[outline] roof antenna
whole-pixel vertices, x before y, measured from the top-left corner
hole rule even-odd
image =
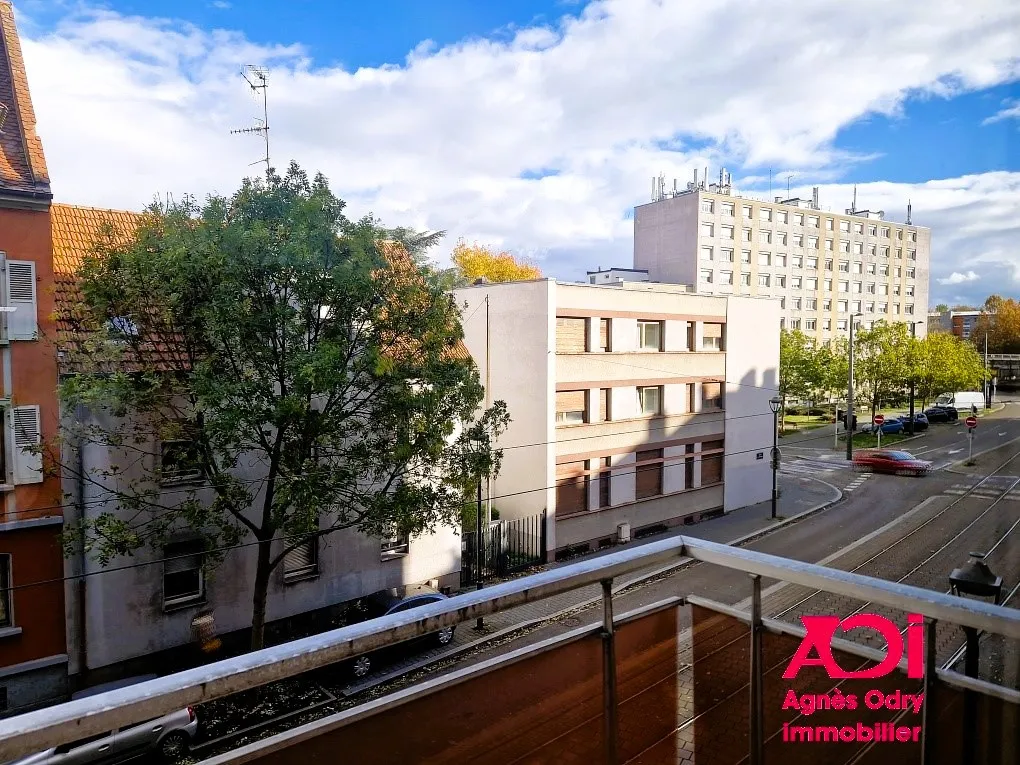
[[[912,207],[911,202],[908,198],[906,222],[907,226],[912,224]]]
[[[255,118],[257,125],[246,128],[231,130],[231,134],[259,134],[264,137],[265,145],[265,158],[249,164],[254,165],[264,162],[266,166],[267,177],[271,171],[269,145],[269,132],[267,101],[267,84],[268,71],[264,68],[253,65],[249,65],[240,73],[255,94],[261,90],[263,103],[263,119]]]
[[[790,199],[791,189],[791,180],[793,176],[793,175],[788,174],[787,177],[787,199]]]
[[[856,212],[857,186],[855,183],[853,191],[853,199],[852,203],[851,214],[857,213]]]

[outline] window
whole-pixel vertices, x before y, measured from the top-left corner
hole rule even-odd
[[[851,312],[855,314],[861,313],[861,301],[851,301]]]
[[[833,239],[825,239],[825,250],[829,252],[833,251],[834,247]]]
[[[807,257],[805,261],[806,268],[811,269],[817,269],[818,267],[819,259],[816,257]]]
[[[722,384],[719,382],[704,382],[702,385],[702,406],[703,410],[717,410],[722,409],[723,403]]]
[[[710,223],[703,223],[701,226],[701,232],[702,236],[710,237],[714,237],[714,224]]]
[[[771,232],[767,230],[759,230],[759,244],[771,244]]]
[[[662,386],[646,386],[637,388],[638,404],[638,409],[640,414],[646,416],[657,416],[662,414]]]
[[[818,280],[814,277],[807,277],[804,284],[804,288],[810,290],[816,290],[818,285]]]
[[[777,222],[783,224],[788,224],[788,213],[785,211],[777,211]]]
[[[772,208],[759,208],[759,220],[763,222],[772,222]]]
[[[556,391],[556,425],[575,425],[587,422],[586,390],[577,390],[573,391]]]
[[[881,265],[878,269],[879,275],[884,276],[889,276],[889,265]]]
[[[556,353],[584,353],[587,349],[587,321],[583,318],[576,318],[556,317]]]
[[[904,291],[905,296],[914,296],[914,286],[912,285],[906,285],[905,288],[905,293]]]
[[[893,288],[893,294],[894,296],[898,296],[901,294],[899,285],[894,285]]]
[[[915,268],[909,266],[906,270],[906,277],[909,278],[915,278]]]
[[[605,422],[611,420],[611,389],[607,388],[601,388],[599,394],[599,421]]]
[[[909,240],[916,243],[917,239],[917,235],[916,231],[912,231],[909,235]]]
[[[712,271],[709,269],[701,269],[699,272],[699,278],[701,282],[706,283],[712,283]]]
[[[12,598],[11,582],[12,580],[12,554],[0,554],[0,628],[13,627]]]
[[[806,298],[805,301],[805,309],[810,310],[817,310],[817,298]]]
[[[787,234],[784,232],[777,232],[775,235],[775,243],[786,246],[787,242]]]
[[[775,256],[775,264],[776,266],[785,268],[787,265],[787,255],[780,253]]]
[[[907,304],[904,308],[904,313],[908,315],[913,315],[914,311],[914,307],[913,304]]]
[[[868,294],[876,294],[876,285],[873,283],[867,283],[865,286],[865,292]]]
[[[802,298],[798,297],[794,297],[791,301],[791,305],[793,310],[801,310],[802,306]]]
[[[850,253],[850,242],[845,240],[840,240],[840,251],[843,253]]]
[[[862,282],[853,282],[852,293],[857,294],[862,293]]]
[[[801,329],[801,320],[799,319],[791,319],[791,329],[797,330],[796,329]]]
[[[780,305],[781,309],[785,310],[786,308],[786,298],[781,296],[780,301]]]
[[[898,304],[894,304],[894,314],[899,316],[900,312],[900,305]]]
[[[818,250],[818,241],[819,241],[817,237],[809,237],[808,239],[807,246],[809,249],[813,249]]]
[[[703,442],[701,451],[703,455],[701,459],[701,487],[722,483],[722,468],[724,456],[723,452],[724,444],[723,440]]]
[[[380,545],[380,558],[384,560],[401,557],[409,554],[409,536],[406,534],[401,534],[395,532],[383,538]]]
[[[833,287],[833,279],[824,279],[824,290],[827,292],[831,292]]]
[[[701,246],[701,259],[705,261],[713,261],[714,248],[710,246]]]
[[[706,323],[703,324],[703,335],[702,350],[711,351],[719,351],[723,350],[723,325],[719,323]]]
[[[819,227],[819,218],[816,216],[808,216],[808,227],[817,228]]]
[[[702,212],[709,213],[714,213],[714,204],[713,200],[706,199],[702,200],[701,207]]]
[[[760,252],[758,258],[758,266],[771,266],[771,253],[765,252]]]
[[[719,283],[725,285],[733,285],[733,271],[720,271],[719,276]]]
[[[797,212],[794,216],[794,225],[802,226],[804,223],[804,215]]]
[[[36,275],[35,263],[31,261],[23,261],[7,260],[7,275],[6,304],[15,310],[6,314],[8,340],[34,340],[38,338]]]
[[[803,262],[803,257],[799,255],[792,255],[791,258],[791,267],[799,269],[802,268]]]
[[[603,457],[598,460],[600,471],[598,475],[599,497],[599,502],[598,506],[602,508],[611,506],[611,457]]]
[[[908,250],[908,259],[912,260],[916,260],[916,251],[914,250]]]
[[[636,460],[637,466],[635,472],[636,485],[635,490],[635,497],[639,499],[661,495],[663,491],[663,449],[640,451],[636,453]]]
[[[752,207],[749,205],[742,205],[742,213],[745,218],[752,218]]]
[[[204,546],[201,540],[191,540],[167,545],[163,552],[163,603],[165,608],[190,604],[203,601],[205,596],[204,587]]]
[[[748,228],[744,228],[742,231],[742,241],[747,242],[752,242],[752,229]]]
[[[850,265],[849,261],[840,261],[839,266],[839,271],[842,273],[849,273],[850,269]]]
[[[776,275],[776,287],[782,288],[786,288],[786,275]]]
[[[735,213],[733,203],[723,202],[721,205],[721,214],[725,216],[733,217]]]
[[[849,282],[841,279],[838,283],[838,292],[849,292]]]
[[[879,313],[885,314],[888,313],[888,304],[886,303],[879,303],[878,305],[878,309]]]
[[[839,300],[837,303],[837,308],[838,312],[842,313],[846,313],[847,311],[848,304],[846,300]]]
[[[287,582],[307,579],[318,575],[318,538],[313,538],[304,542],[286,554],[283,560],[284,581]]]
[[[881,250],[881,256],[884,258],[888,259],[890,255],[890,248],[888,247],[883,247]]]
[[[831,259],[826,259],[825,262],[825,270],[828,271],[833,271],[833,260]]]
[[[837,330],[842,331],[846,331],[848,327],[848,323],[846,319],[837,320]]]
[[[4,417],[10,417],[10,423],[13,428],[14,451],[13,470],[15,484],[28,484],[41,483],[44,479],[42,453],[36,448],[42,443],[41,438],[40,406],[36,405],[13,406],[7,414],[0,409],[0,423]]]
[[[870,275],[874,275],[876,272],[876,264],[872,263],[868,263],[870,264],[867,264],[867,273]]]
[[[802,289],[802,277],[798,276],[792,276],[791,279],[791,287],[794,289]]]
[[[759,286],[768,287],[770,286],[770,274],[759,274]]]
[[[721,233],[721,238],[733,240],[734,236],[734,227],[732,226],[724,225],[720,227]]]
[[[877,236],[877,226],[875,225],[869,225],[868,231],[868,235],[873,237]]]
[[[901,229],[897,229],[896,232],[896,237],[899,241],[903,239],[903,230]]]
[[[823,300],[823,310],[828,311],[832,310],[832,301],[829,297]]]
[[[863,264],[860,262],[854,262],[852,265],[852,272],[855,274],[861,274],[863,270]]]
[[[72,742],[60,745],[55,748],[54,754],[59,755],[63,755],[92,743],[97,743],[111,736],[111,731],[76,740]],[[93,752],[90,750],[84,753],[76,752],[72,757],[73,761],[84,762],[93,760],[92,756]],[[69,761],[62,757],[57,761]],[[85,755],[86,759],[81,756]]]
[[[751,264],[751,250],[742,250],[741,259],[742,264]]]
[[[840,223],[839,230],[842,232],[850,232],[850,222],[846,220],[841,220]]]
[[[870,302],[865,304],[865,313],[874,313],[875,311],[875,304]]]
[[[854,223],[854,233],[856,234],[863,235],[863,224],[861,223]]]
[[[896,248],[895,251],[895,258],[901,260],[903,257],[903,253],[902,248]]]
[[[868,248],[869,254],[872,257],[876,256],[876,245],[871,244]]]
[[[899,279],[902,275],[902,268],[900,267],[896,267],[895,270],[895,277]]]
[[[742,286],[750,286],[750,273],[742,273],[741,275],[740,282]]]
[[[163,483],[178,481],[196,480],[202,476],[202,462],[198,446],[193,440],[163,440],[160,445],[160,475]]]
[[[829,231],[834,231],[834,221],[830,218],[825,218],[825,229]]]
[[[881,234],[882,238],[886,238],[887,240],[890,236],[890,229],[887,227],[883,227],[881,231]]]
[[[663,348],[662,344],[663,340],[663,322],[659,321],[637,321],[638,337],[638,349],[648,351],[661,351]]]
[[[854,242],[854,253],[858,255],[863,255],[863,247],[864,247],[862,242]]]
[[[823,331],[830,331],[831,329],[831,319],[824,319],[823,322]]]
[[[889,295],[888,288],[888,284],[879,284],[878,287],[878,294],[883,295]]]
[[[589,480],[586,474],[586,462],[580,461],[557,465],[556,498],[556,509],[558,514],[563,514],[588,511],[588,498]]]
[[[601,352],[611,352],[612,348],[612,320],[607,318],[600,319],[599,333],[599,347]]]
[[[793,246],[798,247],[803,247],[803,234],[793,234]]]
[[[719,260],[722,262],[733,262],[734,258],[734,253],[733,249],[729,248],[724,248],[720,250],[720,255]]]
[[[804,329],[807,330],[812,330],[812,331],[816,329],[816,319],[804,319]]]

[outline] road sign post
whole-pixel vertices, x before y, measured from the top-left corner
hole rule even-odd
[[[972,461],[973,447],[973,439],[974,433],[977,423],[977,418],[973,416],[968,416],[965,421],[968,429],[968,439],[969,443],[968,454],[968,462]]]
[[[877,441],[877,445],[879,449],[881,446],[881,441],[882,427],[884,423],[885,419],[882,414],[878,414],[874,416],[873,421],[876,427]]]

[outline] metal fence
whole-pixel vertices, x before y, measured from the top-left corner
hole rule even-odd
[[[508,520],[493,521],[484,532],[483,579],[501,578],[513,573],[546,562],[546,514],[543,512],[535,515]],[[477,581],[477,531],[464,531],[462,537],[461,585],[467,586]]]

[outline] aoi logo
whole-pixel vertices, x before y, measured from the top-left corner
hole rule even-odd
[[[919,678],[923,677],[924,661],[923,645],[924,639],[923,615],[914,613],[908,615],[905,644],[903,633],[893,621],[876,614],[858,614],[841,620],[838,616],[801,616],[806,633],[790,663],[783,674],[784,679],[794,679],[803,667],[823,666],[831,679],[863,679],[883,677],[893,672],[902,659],[905,648],[907,655],[907,678]],[[884,638],[888,647],[886,657],[877,665],[868,669],[853,671],[844,670],[836,662],[832,652],[831,643],[838,628],[845,632],[863,628],[872,629]]]

